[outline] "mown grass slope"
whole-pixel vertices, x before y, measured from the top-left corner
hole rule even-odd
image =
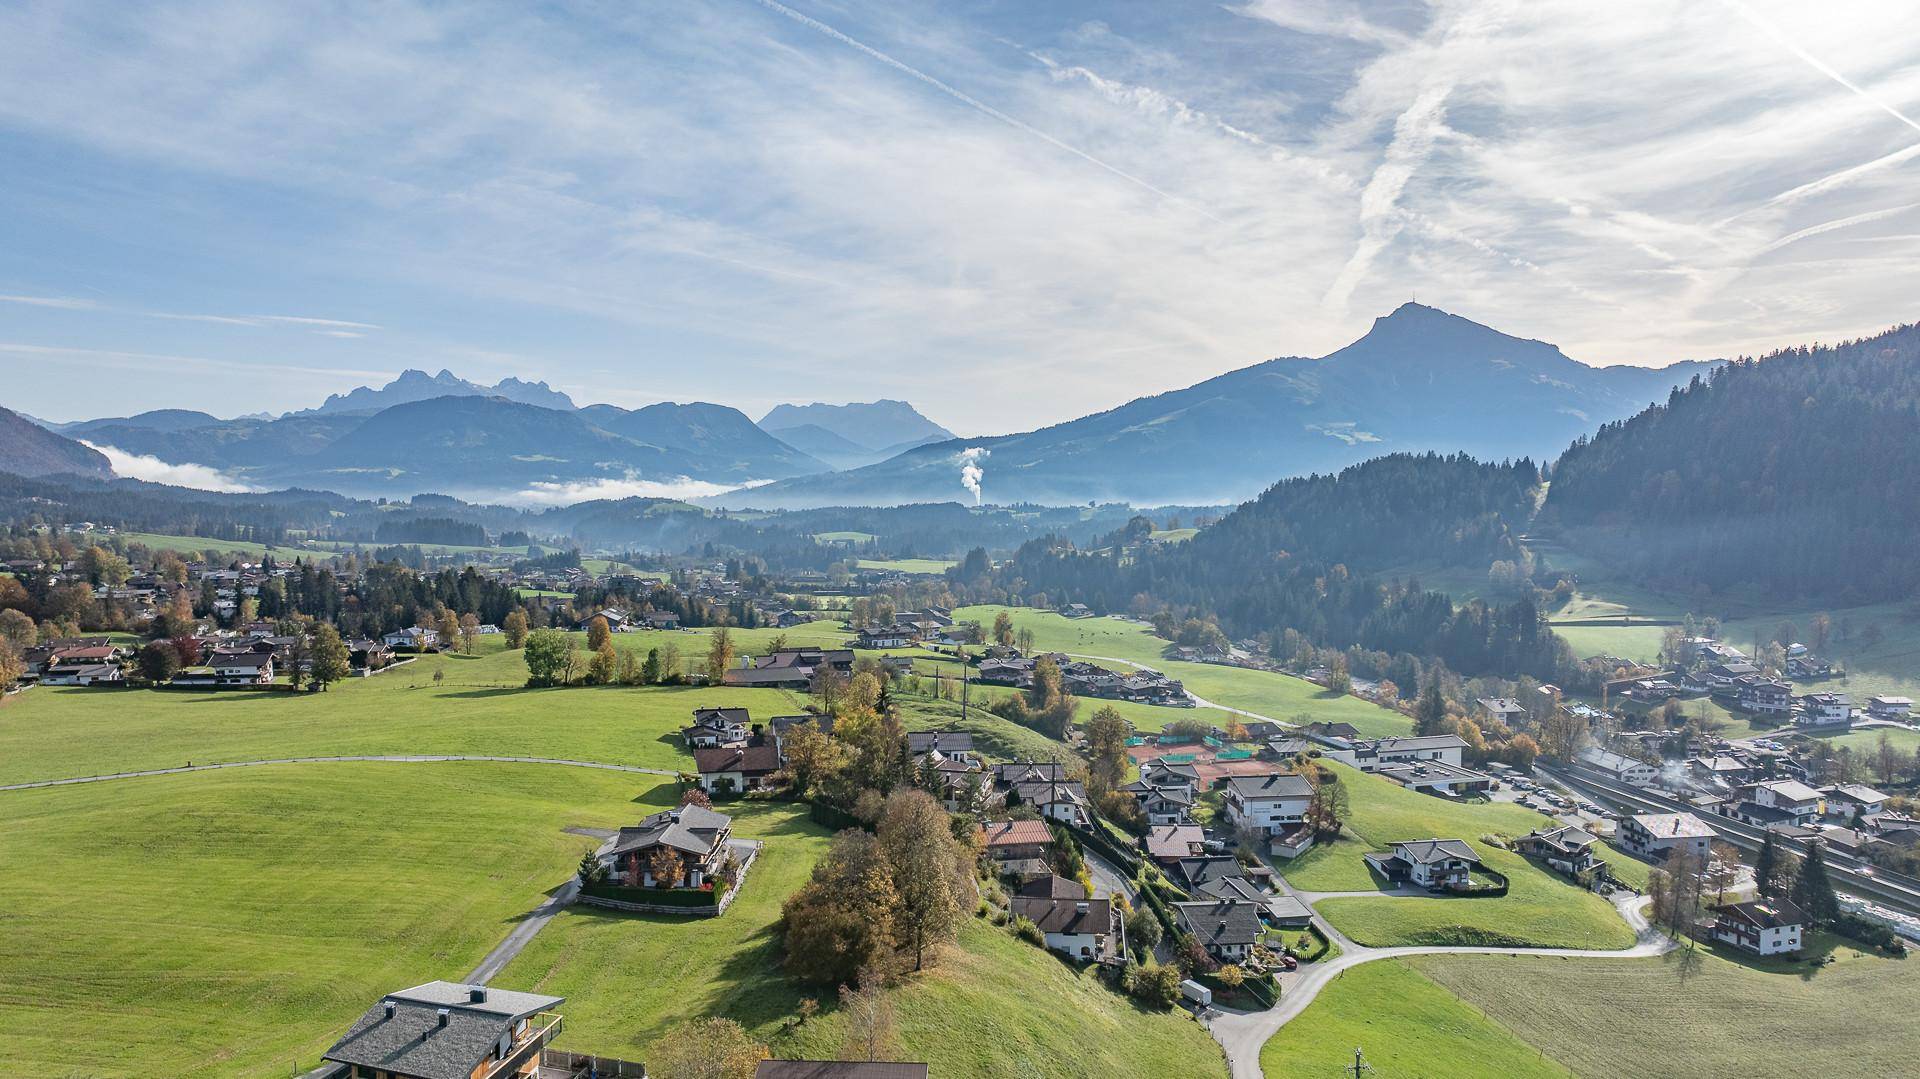
[[[1380,961],[1355,967],[1339,974],[1303,1013],[1267,1042],[1259,1058],[1267,1076],[1333,1076],[1354,1063],[1354,1050],[1359,1048],[1376,1076],[1499,1076],[1505,1079],[1555,1079],[1572,1073],[1503,1026],[1401,961]]]

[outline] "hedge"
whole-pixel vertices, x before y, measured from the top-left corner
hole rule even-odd
[[[1840,913],[1827,923],[1827,927],[1833,932],[1856,942],[1879,948],[1893,955],[1904,956],[1908,950],[1905,942],[1886,925],[1872,919],[1849,913]]]
[[[821,801],[816,800],[810,802],[809,814],[813,822],[836,832],[848,829],[872,830],[872,826],[844,809]]]
[[[716,906],[725,893],[724,886],[716,886],[715,890],[697,889],[663,889],[618,885],[602,882],[582,886],[582,892],[590,896],[626,902],[688,907]]]

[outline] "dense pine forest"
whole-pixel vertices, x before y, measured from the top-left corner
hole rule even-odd
[[[1911,539],[1920,520],[1920,325],[1906,325],[1875,337],[1831,346],[1802,347],[1727,364],[1671,394],[1669,401],[1575,443],[1556,463],[1541,525],[1557,527],[1568,545],[1621,567],[1656,585],[1697,592],[1749,591],[1784,598],[1816,598],[1851,604],[1906,597],[1920,584],[1920,564],[1910,556]]]
[[[1540,470],[1529,460],[1491,465],[1464,456],[1391,455],[1347,468],[1338,474],[1285,480],[1182,544],[1129,543],[1125,532],[1099,550],[1081,551],[1059,539],[1032,541],[994,574],[999,587],[1105,611],[1148,614],[1162,608],[1215,620],[1228,636],[1308,641],[1319,646],[1438,658],[1459,673],[1570,679],[1571,659],[1546,625],[1544,613],[1529,594],[1497,607],[1476,600],[1456,607],[1447,595],[1421,590],[1413,573],[1391,580],[1381,575],[1398,567],[1485,566],[1516,557],[1515,534],[1527,520],[1540,484]]]

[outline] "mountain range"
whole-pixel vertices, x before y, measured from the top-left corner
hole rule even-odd
[[[984,499],[995,503],[1125,501],[1137,505],[1231,503],[1244,500],[1281,478],[1338,469],[1365,459],[1396,452],[1463,451],[1483,460],[1550,457],[1602,424],[1631,415],[1714,364],[1692,360],[1657,369],[1629,366],[1595,367],[1577,362],[1549,343],[1514,337],[1438,309],[1410,303],[1377,320],[1363,338],[1323,358],[1283,357],[1055,426],[1019,434],[929,443],[868,467],[789,480],[719,497],[720,505],[771,508],[842,504],[888,504],[968,498],[961,471],[969,463],[978,469]]]
[[[923,444],[954,439],[954,433],[926,418],[905,401],[885,399],[873,402],[836,405],[817,403],[802,405],[780,404],[759,421],[759,426],[787,443],[840,470],[876,463]]]
[[[92,478],[105,478],[112,475],[109,459],[103,454],[79,442],[43,428],[31,420],[5,408],[0,408],[0,471],[26,476],[40,476],[68,474]]]
[[[1467,452],[1482,460],[1528,457],[1542,461],[1606,423],[1627,417],[1713,365],[1689,361],[1662,368],[1587,366],[1547,343],[1515,337],[1430,307],[1410,303],[1377,320],[1365,337],[1325,357],[1282,357],[1054,426],[1017,434],[961,439],[901,401],[777,406],[757,424],[735,408],[703,402],[654,404],[633,411],[602,403],[581,408],[545,383],[508,378],[488,387],[452,375],[409,370],[381,388],[363,387],[277,418],[218,419],[201,412],[172,409],[47,427],[88,442],[177,464],[204,464],[255,487],[300,486],[370,497],[436,491],[481,500],[512,500],[543,485],[564,490],[610,484],[700,484],[739,488],[715,497],[717,505],[776,508],[984,500],[1001,503],[1227,504],[1247,499],[1282,478],[1337,470],[1365,459],[1398,452]],[[89,459],[39,447],[16,454],[23,467]]]

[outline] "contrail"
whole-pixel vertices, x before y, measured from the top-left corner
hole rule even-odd
[[[756,0],[764,7],[842,43],[898,71],[922,82],[975,110],[1073,155],[1117,177],[1217,223],[1227,223],[1202,207],[1166,191],[1056,138],[882,52],[867,45],[828,25],[773,0]]]
[[[1741,0],[1721,0],[1725,5],[1733,9],[1777,43],[1829,78],[1919,133],[1920,123],[1892,105],[1875,97],[1809,52]]]

